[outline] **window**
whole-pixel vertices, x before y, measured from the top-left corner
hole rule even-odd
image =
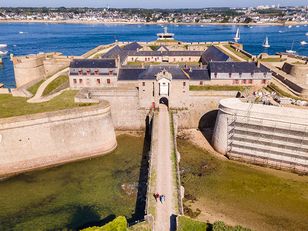
[[[83,73],[82,69],[81,71],[80,69],[78,72],[79,75],[82,75]]]
[[[265,79],[267,77],[267,73],[266,73],[263,74]]]
[[[232,73],[229,73],[229,78],[233,77],[232,76]]]
[[[200,81],[200,85],[203,85],[203,81]]]
[[[238,78],[237,80],[236,78],[234,81],[233,79],[233,84],[238,84],[239,82]]]
[[[83,80],[81,79],[79,79],[79,83],[82,84],[83,82]]]
[[[183,87],[187,86],[186,85],[186,82],[183,82]]]
[[[214,73],[214,77],[217,78],[217,73]]]
[[[246,84],[246,80],[244,80],[246,79],[242,80],[242,84]]]
[[[73,79],[73,83],[76,84],[77,84],[77,80],[75,79]]]
[[[97,75],[99,74],[99,70],[95,70],[94,72],[96,76]]]
[[[145,86],[145,82],[142,82],[142,86]]]
[[[239,73],[239,77],[241,78],[242,77],[242,73]]]
[[[262,81],[262,84],[266,84],[267,82],[264,78]]]
[[[96,80],[98,85],[99,84],[101,83],[101,80],[99,79]]]
[[[111,80],[109,79],[107,79],[107,84],[110,84],[111,82]]]
[[[87,70],[87,75],[90,75],[91,71],[89,70]]]
[[[191,57],[189,57],[189,61],[191,61]]]
[[[249,84],[253,84],[253,80],[251,78],[249,81]]]
[[[251,75],[252,79],[254,77],[254,73],[252,71]]]
[[[112,75],[113,74],[113,70],[110,70],[109,73],[109,75]]]

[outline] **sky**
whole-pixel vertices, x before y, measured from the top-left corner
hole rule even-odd
[[[308,0],[253,0],[255,1],[247,0],[167,0],[169,1],[163,0],[0,0],[0,7],[58,7],[62,6],[67,7],[105,7],[108,5],[113,8],[194,8],[217,7],[242,7],[262,5],[268,4],[266,5],[280,4],[281,6],[308,5]]]

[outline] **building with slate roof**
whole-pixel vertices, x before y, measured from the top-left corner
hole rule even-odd
[[[70,85],[72,89],[99,89],[103,90],[116,88],[137,91],[139,101],[138,104],[141,107],[147,107],[153,102],[156,104],[162,100],[166,103],[170,103],[175,107],[180,107],[184,105],[184,101],[190,98],[189,86],[218,85],[266,85],[271,78],[271,73],[265,66],[250,62],[233,62],[230,57],[214,46],[210,46],[204,51],[192,51],[186,48],[182,50],[169,50],[167,46],[160,46],[151,50],[144,50],[140,43],[134,42],[120,46],[116,45],[98,59],[94,59],[72,60],[70,67]],[[143,65],[135,66],[135,62],[137,64],[141,63]],[[177,63],[186,64],[182,67]]]
[[[210,46],[211,47],[207,47],[209,48],[205,50],[201,56],[200,62],[204,65],[208,65],[210,62],[223,61],[223,62],[232,61],[232,59],[227,55],[219,49],[218,48],[214,46]]]

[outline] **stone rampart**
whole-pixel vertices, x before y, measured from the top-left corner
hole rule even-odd
[[[298,172],[308,172],[308,110],[283,107],[268,106],[266,105],[245,103],[237,99],[225,99],[220,101],[220,105],[213,136],[213,146],[219,152],[233,159],[244,161],[280,169],[287,169]]]
[[[8,175],[30,170],[54,165],[76,160],[104,154],[113,150],[117,146],[115,133],[110,111],[110,106],[108,102],[102,102],[98,105],[54,112],[43,113],[31,115],[0,119],[0,176]]]

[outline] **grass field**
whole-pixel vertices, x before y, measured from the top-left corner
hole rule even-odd
[[[24,115],[52,111],[67,109],[82,106],[86,106],[90,104],[77,104],[74,102],[74,98],[78,91],[65,91],[60,95],[56,97],[48,102],[40,103],[27,103],[27,98],[21,97],[14,97],[8,94],[4,95],[0,95],[0,118]]]
[[[249,57],[242,53],[237,51],[229,45],[224,45],[224,47],[225,47],[233,53],[238,56],[242,58],[247,61],[250,59]],[[234,61],[240,61],[235,57],[234,56],[230,58],[235,59]]]
[[[43,93],[43,96],[49,95],[50,93],[54,93],[53,92],[67,84],[68,85],[69,80],[68,76],[62,75],[64,76],[60,76],[51,82],[45,89]]]
[[[181,175],[182,183],[185,188],[185,205],[186,211],[192,212],[200,208],[201,212],[197,219],[206,219],[206,212],[215,216],[215,213],[218,218],[225,217],[225,219],[233,221],[236,226],[238,224],[254,230],[308,230],[308,176],[299,176],[289,173],[254,167],[227,160],[222,160],[192,145],[189,141],[178,139],[178,146],[181,155]]]
[[[223,85],[224,86],[218,85],[206,85],[202,86],[189,86],[191,92],[192,91],[239,91],[241,92],[248,88],[249,87],[241,86]]]
[[[134,212],[137,192],[136,187],[138,184],[140,165],[142,157],[143,147],[143,137],[122,135],[117,137],[118,145],[117,149],[111,153],[100,157],[67,164],[60,166],[43,170],[26,173],[0,182],[0,224],[1,230],[20,230],[24,231],[43,230],[77,230],[91,226],[101,226],[119,216],[125,216],[129,219]]]
[[[42,80],[37,83],[33,85],[29,88],[27,90],[33,95],[35,95],[37,91],[40,86],[44,81],[45,80]]]
[[[262,62],[279,62],[286,61],[286,59],[276,58],[264,58],[259,60]]]
[[[289,92],[287,92],[280,88],[278,86],[271,82],[265,89],[270,92],[275,92],[280,96],[291,98],[297,100],[306,100],[301,98],[288,93]]]

